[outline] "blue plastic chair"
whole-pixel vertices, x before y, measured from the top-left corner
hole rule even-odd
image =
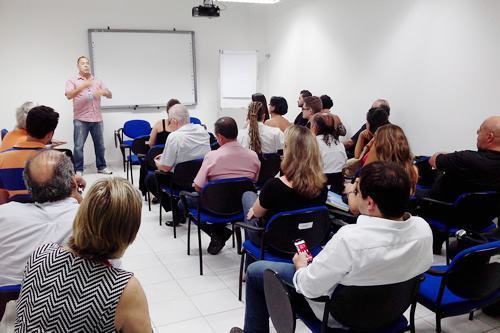
[[[198,225],[198,244],[200,271],[200,275],[203,275],[201,233],[200,224],[232,224],[234,231],[234,223],[240,221],[244,221],[242,203],[242,196],[244,192],[256,190],[253,181],[248,178],[240,177],[242,178],[232,178],[210,181],[202,188],[200,193],[180,192],[180,197],[184,207],[184,211],[188,220],[188,231],[187,254],[190,255],[190,237],[191,223],[193,222]],[[197,198],[197,207],[188,207],[186,197]],[[233,234],[233,247],[234,245],[234,232]]]
[[[2,141],[3,139],[7,134],[9,132],[8,130],[4,128],[4,129],[1,130],[0,134]]]
[[[434,266],[425,274],[425,278],[420,287],[418,302],[436,314],[436,331],[441,332],[441,319],[447,317],[469,313],[469,320],[472,320],[474,311],[494,303],[500,299],[500,264],[499,260],[500,252],[500,241],[495,241],[466,249],[457,254],[448,266]]]
[[[301,319],[312,332],[316,333],[339,332],[337,333],[358,332],[387,333],[399,333],[409,330],[414,333],[414,316],[416,305],[416,297],[422,276],[418,276],[402,282],[392,284],[368,286],[351,286],[337,285],[331,297],[326,296],[314,299],[314,301],[325,303],[325,310],[321,321],[312,313],[296,312],[290,300],[300,296],[291,297],[292,294],[296,294],[294,287],[287,284],[281,279],[277,273],[267,269],[264,273],[264,292],[267,306],[274,328],[279,332],[294,333],[296,317]],[[345,328],[331,328],[327,326],[330,315]],[[410,326],[403,314],[411,305],[410,320]]]
[[[5,311],[5,309],[6,305],[9,301],[18,299],[21,288],[21,285],[7,285],[9,286],[4,286],[0,287],[0,318],[2,318]]]
[[[428,198],[423,198],[419,209],[422,215],[429,224],[431,228],[449,236],[445,238],[447,264],[449,262],[448,250],[449,244],[449,238],[455,235],[457,231],[464,228],[478,232],[487,232],[493,230],[496,226],[492,221],[499,216],[500,206],[500,193],[495,191],[488,191],[484,192],[470,192],[461,194],[455,201],[451,203]]]
[[[144,120],[129,120],[124,123],[123,127],[119,129],[114,132],[115,142],[115,147],[118,147],[119,142],[119,147],[122,153],[123,160],[123,164],[124,172],[126,171],[126,166],[127,160],[126,151],[128,148],[130,156],[130,150],[134,139],[141,136],[149,135],[151,131],[151,126],[149,122]],[[125,137],[130,138],[125,141]]]
[[[331,229],[331,225],[328,214],[328,210],[326,206],[315,206],[302,209],[280,212],[272,216],[267,222],[264,227],[257,227],[243,222],[235,223],[239,254],[241,255],[239,281],[239,300],[241,300],[244,265],[246,254],[255,260],[264,260],[278,262],[292,263],[292,259],[297,250],[295,249],[294,240],[301,239],[305,241],[312,255],[315,256],[322,250],[322,246],[327,240]],[[248,239],[241,244],[241,234],[238,232],[240,228],[259,233],[261,242],[258,245]]]
[[[190,117],[190,123],[194,124],[198,124],[201,125],[202,123],[200,119],[195,117]]]

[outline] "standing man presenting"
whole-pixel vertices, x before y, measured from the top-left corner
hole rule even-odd
[[[66,83],[65,95],[69,100],[73,99],[74,123],[74,152],[75,170],[78,175],[83,175],[83,170],[84,160],[83,151],[85,142],[90,131],[94,144],[94,148],[96,156],[96,164],[98,173],[109,174],[113,172],[107,168],[105,157],[105,151],[103,139],[103,124],[100,103],[101,96],[108,98],[112,98],[112,94],[101,81],[93,77],[90,70],[90,63],[88,57],[82,56],[77,59],[77,64],[79,72],[76,76],[69,79]]]

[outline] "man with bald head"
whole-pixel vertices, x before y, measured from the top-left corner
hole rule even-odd
[[[429,164],[443,173],[434,184],[429,194],[433,198],[446,201],[452,201],[459,195],[465,192],[495,190],[500,190],[500,116],[494,116],[486,119],[477,131],[477,151],[468,150],[451,153],[435,153],[429,160]]]
[[[26,185],[35,203],[25,203],[11,202],[0,206],[0,230],[2,230],[2,237],[0,237],[0,251],[2,255],[0,261],[0,286],[20,284],[26,263],[33,251],[44,243],[55,243],[64,244],[71,234],[73,221],[82,199],[79,191],[85,187],[85,182],[80,176],[75,176],[72,162],[65,154],[55,150],[44,150],[28,160],[23,174]]]

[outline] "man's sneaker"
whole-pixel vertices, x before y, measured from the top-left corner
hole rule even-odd
[[[81,177],[82,175],[83,177],[83,171],[76,171],[75,175],[76,173],[76,175]]]
[[[98,173],[105,174],[109,175],[113,173],[112,172],[110,169],[106,168],[98,170]]]

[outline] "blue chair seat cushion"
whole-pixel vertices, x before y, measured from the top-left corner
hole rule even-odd
[[[201,210],[200,213],[200,222],[203,223],[215,224],[220,223],[231,223],[236,222],[243,221],[244,219],[243,213],[239,213],[234,215],[225,216],[215,215],[205,211]],[[189,208],[189,214],[196,219],[197,217],[198,212],[197,208]],[[195,223],[197,223],[196,220]]]
[[[500,297],[500,291],[495,295],[487,299],[477,301],[463,298],[455,294],[446,287],[444,291],[441,303],[440,311],[444,312],[445,316],[450,316],[462,314],[470,312],[469,310],[475,308],[479,308],[493,302],[496,298]],[[421,282],[418,298],[418,302],[425,306],[427,308],[435,312],[440,310],[436,307],[438,294],[442,279],[442,277],[425,273],[425,280]],[[447,266],[433,266],[433,269],[446,270]]]
[[[458,230],[463,229],[463,227],[451,226],[446,225],[443,221],[436,219],[431,218],[427,219],[428,224],[434,229],[445,233],[446,233],[447,231],[450,236],[454,236]],[[482,232],[487,232],[493,230],[497,226],[493,223],[490,224],[490,225],[479,231]]]
[[[287,257],[281,254],[274,253],[268,250],[264,250],[264,256],[263,260],[277,262],[292,263],[292,257]],[[243,242],[242,246],[245,250],[247,254],[256,259],[260,259],[260,251],[261,253],[260,247],[249,240]],[[317,246],[316,248],[310,249],[311,253],[314,257],[321,252],[322,248]]]
[[[376,333],[400,333],[408,330],[408,321],[405,316],[401,316],[397,322],[392,325],[385,327],[373,332]],[[321,322],[319,319],[315,320],[307,317],[304,317],[298,312],[297,317],[302,320],[305,325],[314,333],[321,333]],[[352,331],[347,328],[330,328],[326,331],[329,333],[346,333]]]
[[[141,164],[141,160],[140,159],[137,155],[133,154],[128,156],[127,157],[127,161],[131,161],[131,164],[134,165],[139,165]]]
[[[160,191],[161,191],[169,195],[174,195],[172,196],[178,197],[181,191],[182,190],[179,190],[173,189],[165,185],[160,185]]]
[[[127,147],[128,148],[132,146],[133,140],[124,140],[122,144],[123,145]]]

